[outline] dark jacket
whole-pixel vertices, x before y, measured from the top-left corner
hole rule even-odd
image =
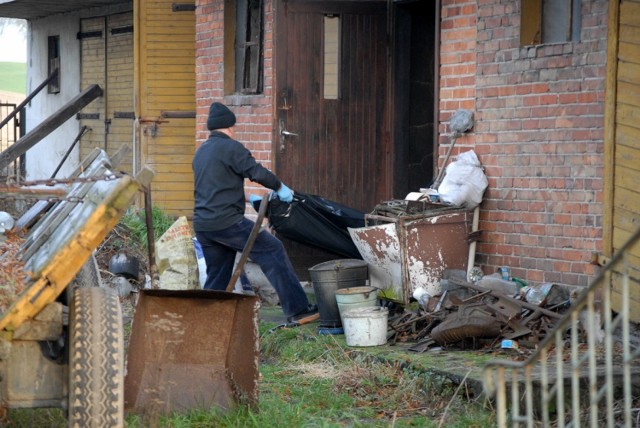
[[[194,208],[193,225],[195,231],[215,231],[224,229],[242,220],[245,210],[244,178],[258,183],[270,189],[277,190],[281,184],[277,177],[270,171],[257,162],[251,154],[241,143],[218,131],[212,131],[209,138],[196,150],[192,164],[194,175]]]

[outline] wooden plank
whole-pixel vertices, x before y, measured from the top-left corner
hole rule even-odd
[[[617,145],[622,145],[626,147],[631,148],[640,149],[640,124],[635,124],[629,125],[619,124],[616,128]]]
[[[640,243],[638,243],[632,247],[628,250],[627,255],[629,262],[629,267],[636,270],[640,269]],[[620,229],[614,229],[614,245],[615,251],[618,251],[628,240],[634,233],[629,233]]]
[[[627,26],[640,27],[640,3],[632,1],[622,1],[620,7],[620,27]]]
[[[620,312],[622,307],[621,283],[617,281],[613,281],[611,292],[611,301],[612,309],[616,312]],[[630,320],[637,323],[640,322],[640,297],[633,296],[629,300],[629,316]],[[640,289],[640,286],[636,283],[631,285],[631,289]]]
[[[617,123],[622,124],[629,126],[635,126],[639,123],[640,119],[640,109],[634,107],[626,104],[618,103],[616,109],[616,113]],[[638,70],[640,73],[640,66]]]
[[[193,153],[189,154],[184,154],[183,152],[179,152],[175,154],[165,154],[151,155],[147,157],[147,161],[152,163],[155,165],[163,165],[167,166],[176,165],[186,165],[191,169],[191,164],[193,157]]]
[[[619,187],[617,187],[615,191],[614,200],[614,209],[619,208],[636,213],[640,213],[640,198],[638,198],[638,191],[632,191]]]
[[[638,45],[640,45],[640,27],[624,26],[620,28],[620,33],[619,38],[621,42]]]
[[[620,61],[618,65],[618,81],[633,83],[640,83],[640,64],[637,64],[629,62],[624,62]]]
[[[619,29],[619,2],[610,0],[608,10],[606,78],[605,76],[604,149],[604,173],[603,206],[602,251],[605,256],[612,256],[613,214],[614,182],[613,178],[615,166],[616,130],[616,117],[617,87],[619,83],[617,78]]]
[[[618,82],[618,101],[625,104],[637,106],[640,105],[640,101],[637,100],[640,98],[640,82],[636,83],[622,82]],[[636,125],[640,127],[640,124]]]
[[[617,166],[615,180],[616,184],[616,188],[622,188],[630,191],[636,193],[636,199],[640,199],[640,190],[638,186],[640,182],[640,165],[635,165],[635,169],[627,168],[621,166]]]
[[[103,92],[99,85],[92,85],[71,100],[56,112],[41,123],[6,150],[0,153],[0,170],[6,167],[52,132],[96,98],[102,96]]]
[[[636,213],[626,210],[622,208],[617,208],[614,213],[613,221],[614,227],[614,234],[626,233],[630,235],[637,230],[640,226],[640,215]]]
[[[640,167],[640,148],[630,147],[620,144],[616,149],[616,154],[615,159],[617,167],[621,167],[628,168],[632,170],[637,171]]]

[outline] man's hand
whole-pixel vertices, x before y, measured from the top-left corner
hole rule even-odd
[[[281,183],[281,187],[276,191],[277,195],[280,200],[287,203],[291,203],[293,199],[293,191],[287,187],[284,183]]]

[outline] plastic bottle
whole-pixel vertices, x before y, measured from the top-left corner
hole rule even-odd
[[[509,296],[513,296],[518,294],[520,287],[516,282],[508,280],[503,279],[501,273],[495,273],[490,275],[486,275],[477,281],[476,285],[480,286],[488,290],[496,291]]]
[[[413,292],[413,298],[416,299],[423,309],[426,310],[426,306],[431,296],[424,288],[420,287],[417,287]]]

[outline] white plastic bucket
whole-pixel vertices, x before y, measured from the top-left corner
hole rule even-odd
[[[335,297],[339,311],[342,324],[344,326],[344,314],[350,310],[363,307],[375,307],[377,303],[377,289],[369,286],[361,286],[359,287],[352,287],[340,289],[335,292]]]
[[[384,345],[387,341],[388,315],[388,309],[377,306],[375,307],[367,307],[351,309],[344,314],[343,318],[344,322],[343,326],[346,342],[348,346],[375,346]]]

